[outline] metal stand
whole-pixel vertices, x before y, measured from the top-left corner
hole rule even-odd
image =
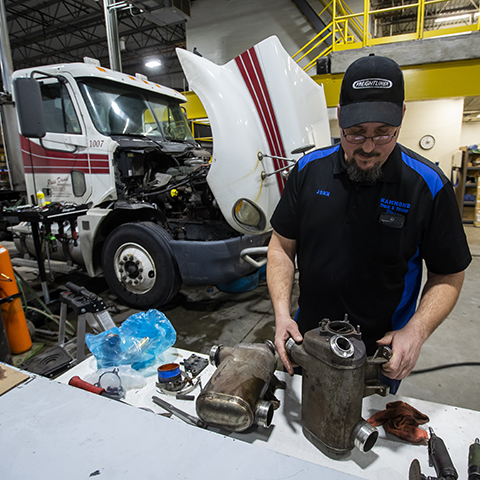
[[[76,285],[68,281],[66,285],[71,291],[62,292],[60,296],[61,307],[60,314],[60,320],[58,341],[59,345],[63,347],[67,345],[65,342],[65,328],[68,305],[72,308],[78,316],[76,344],[76,363],[82,362],[85,358],[85,343],[86,321],[96,334],[115,327],[115,325],[104,302],[100,297],[84,288]]]
[[[48,288],[42,248],[42,234],[39,225],[42,224],[42,229],[46,228],[50,229],[50,225],[55,222],[61,224],[66,221],[76,222],[77,217],[83,215],[88,211],[88,207],[84,205],[74,205],[64,206],[55,205],[47,207],[39,207],[31,206],[18,208],[4,211],[3,214],[13,225],[23,221],[30,222],[36,257],[44,300],[47,305],[50,303],[50,296]],[[72,228],[72,234],[74,242],[76,241],[74,230]]]

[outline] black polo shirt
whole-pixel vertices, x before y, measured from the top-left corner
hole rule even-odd
[[[302,334],[316,327],[322,318],[342,319],[347,313],[351,324],[360,326],[368,355],[374,354],[376,341],[388,331],[402,328],[414,314],[421,285],[423,258],[429,271],[439,274],[460,273],[470,264],[471,258],[455,196],[450,182],[436,165],[410,150],[398,144],[383,166],[383,177],[375,183],[352,183],[347,176],[343,150],[340,145],[317,150],[301,158],[290,175],[282,197],[271,219],[272,226],[281,236],[296,240],[300,290],[298,318],[299,327]]]

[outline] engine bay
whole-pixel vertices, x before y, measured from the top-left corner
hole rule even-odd
[[[216,203],[207,181],[207,177],[210,169],[210,152],[189,142],[158,142],[144,137],[140,139],[114,138],[121,145],[116,150],[114,160],[117,197],[120,202],[135,203],[149,203],[162,211],[167,220],[166,228],[175,240],[214,240],[238,236],[237,232],[228,225]]]

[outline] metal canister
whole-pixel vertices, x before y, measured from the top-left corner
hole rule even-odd
[[[217,369],[197,399],[196,404],[197,416],[208,425],[220,427],[233,431],[244,431],[255,423],[262,426],[267,427],[271,424],[274,410],[274,403],[264,398],[274,376],[276,365],[275,348],[272,342],[268,341],[263,344],[239,344],[235,347],[213,346],[210,355],[211,364],[217,365]]]
[[[327,319],[322,320],[319,327],[306,333],[302,344],[296,344],[291,338],[286,345],[287,352],[293,361],[302,367],[302,423],[304,434],[313,444],[327,455],[334,458],[345,455],[356,446],[363,452],[369,451],[377,441],[378,431],[362,418],[362,400],[366,393],[371,394],[378,386],[378,393],[387,394],[388,388],[383,385],[377,385],[369,380],[367,387],[366,381],[371,372],[367,372],[367,363],[366,350],[359,331],[346,320],[331,321]]]

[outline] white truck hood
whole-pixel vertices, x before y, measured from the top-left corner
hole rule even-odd
[[[202,102],[211,124],[213,139],[213,154],[211,167],[207,181],[228,223],[235,229],[244,233],[253,233],[236,221],[233,214],[236,202],[240,199],[246,199],[255,204],[264,215],[266,220],[259,234],[271,229],[269,220],[282,194],[286,180],[280,171],[262,179],[262,172],[270,173],[292,164],[283,160],[267,158],[259,159],[259,153],[298,160],[302,154],[291,155],[290,151],[311,143],[317,148],[329,145],[331,141],[327,109],[323,88],[307,75],[286,52],[277,37],[273,36],[256,45],[223,66],[216,65],[204,58],[182,49],[177,49],[177,54],[190,86]]]

